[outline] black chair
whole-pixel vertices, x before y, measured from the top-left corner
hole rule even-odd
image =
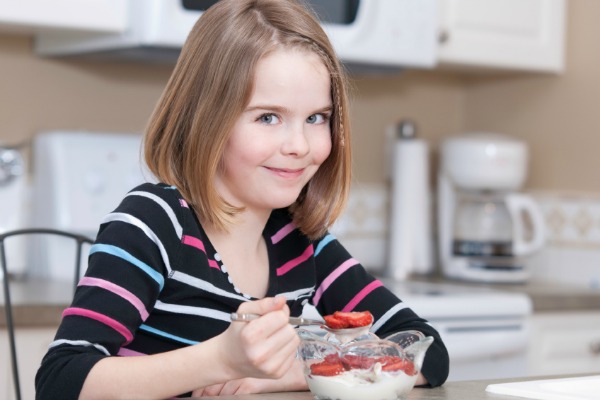
[[[77,286],[81,272],[81,255],[83,244],[92,244],[93,240],[83,235],[73,233],[55,229],[37,228],[24,229],[9,231],[0,234],[0,259],[1,269],[3,273],[3,285],[5,313],[11,356],[11,364],[16,400],[21,400],[21,393],[19,379],[15,337],[15,328],[13,320],[13,313],[10,292],[9,277],[6,258],[5,245],[5,239],[11,237],[30,235],[50,235],[59,236],[75,240],[76,244],[76,252],[74,278],[74,290]]]

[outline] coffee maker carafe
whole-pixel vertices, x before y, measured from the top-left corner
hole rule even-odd
[[[545,225],[540,209],[530,196],[517,192],[525,182],[528,156],[525,143],[505,135],[485,133],[474,133],[448,139],[442,143],[438,187],[438,225],[439,255],[442,271],[446,277],[486,282],[525,282],[530,275],[525,265],[526,258],[541,248],[545,239]]]

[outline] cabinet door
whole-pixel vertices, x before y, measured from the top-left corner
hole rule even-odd
[[[100,32],[121,32],[127,28],[127,10],[128,2],[123,0],[20,0],[0,0],[0,29],[4,31],[11,31],[23,33],[31,33],[46,30],[74,30]]]
[[[546,375],[584,373],[600,373],[600,312],[580,312],[578,313],[545,313],[535,314],[532,318],[532,331],[529,352],[529,375]]]
[[[5,399],[13,398],[14,397],[12,381],[11,364],[8,341],[8,334],[6,329],[0,329],[0,398]]]
[[[21,393],[22,399],[34,399],[35,395],[34,378],[43,357],[47,351],[48,345],[52,342],[57,328],[19,328],[16,333],[16,340]],[[0,354],[2,354],[0,366],[0,398],[10,400],[15,399],[12,373],[8,342],[8,333],[3,328],[0,332]]]
[[[501,69],[555,72],[562,72],[564,62],[565,0],[440,0],[440,46],[439,61],[441,65]]]

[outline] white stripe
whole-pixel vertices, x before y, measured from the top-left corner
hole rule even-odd
[[[388,310],[385,314],[374,323],[371,329],[372,332],[377,332],[378,329],[382,326],[391,318],[397,313],[403,309],[408,308],[408,306],[404,303],[398,303],[393,307]]]
[[[169,260],[168,255],[162,243],[151,229],[147,225],[137,218],[125,213],[110,213],[104,217],[104,218],[101,222],[102,224],[107,222],[118,221],[128,223],[137,227],[141,229],[158,247],[162,257],[164,263],[166,267],[168,272],[171,273],[171,268]]]
[[[214,319],[221,320],[226,322],[230,322],[230,313],[223,312],[207,308],[181,305],[166,303],[159,301],[155,302],[155,308],[165,311],[182,314],[194,315],[212,318]]]
[[[145,197],[150,199],[157,203],[165,212],[169,218],[177,234],[178,238],[182,239],[181,238],[183,234],[183,230],[172,208],[161,198],[151,193],[148,192],[138,191],[128,193],[126,197],[135,195]]]
[[[94,347],[99,350],[105,354],[109,356],[111,355],[105,347],[98,344],[94,344],[87,341],[81,340],[74,340],[60,339],[55,341],[51,342],[48,348],[52,348],[64,344],[69,344],[67,345],[77,346]]]
[[[300,299],[304,297],[310,297],[310,296],[314,290],[314,286],[309,288],[305,288],[296,290],[297,291],[280,293],[276,296],[282,296],[286,298],[286,300],[296,300]]]
[[[184,283],[188,285],[220,296],[237,299],[243,301],[247,301],[249,300],[241,295],[237,295],[218,288],[211,284],[205,281],[200,279],[178,271],[174,271],[171,279]]]

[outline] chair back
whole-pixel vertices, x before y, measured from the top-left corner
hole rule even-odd
[[[92,244],[93,240],[86,236],[70,232],[55,229],[43,228],[30,228],[8,231],[0,234],[0,265],[3,276],[3,285],[5,316],[11,356],[11,365],[15,392],[16,400],[21,400],[21,393],[19,380],[18,365],[15,336],[15,328],[13,310],[10,292],[10,287],[9,283],[10,277],[8,270],[5,243],[5,239],[11,237],[35,235],[50,235],[64,237],[75,241],[75,259],[73,275],[74,279],[73,291],[77,286],[81,272],[81,260],[82,248],[84,244]]]

